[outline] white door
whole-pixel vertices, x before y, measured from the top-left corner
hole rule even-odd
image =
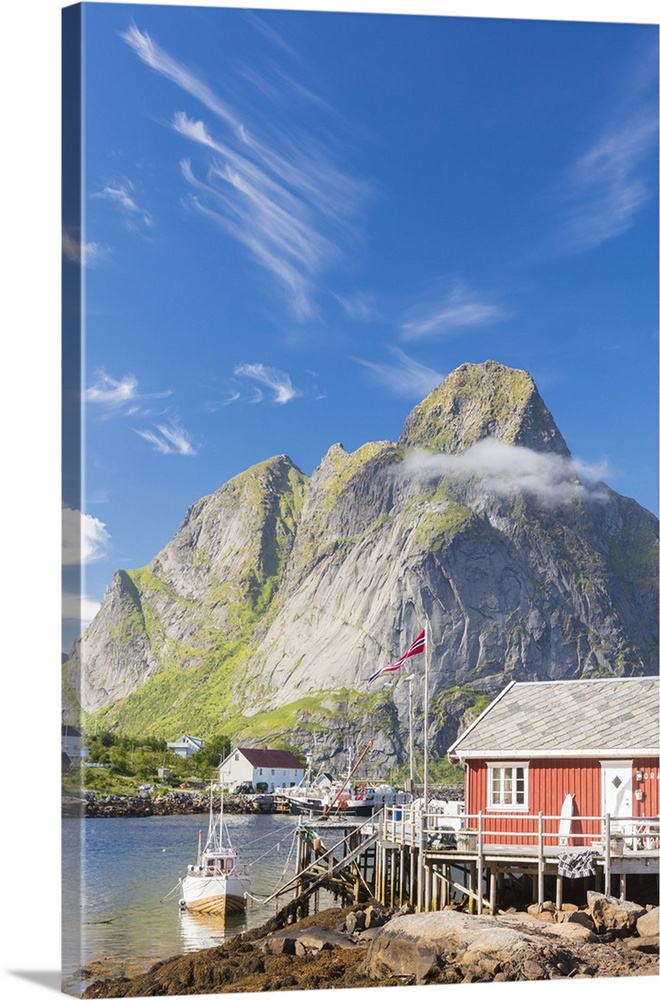
[[[604,814],[609,814],[611,819],[611,830],[619,829],[626,833],[631,832],[633,811],[633,783],[632,760],[619,760],[615,761],[601,761],[602,810]]]

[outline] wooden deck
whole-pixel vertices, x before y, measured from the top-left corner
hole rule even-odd
[[[467,874],[463,888],[480,913],[485,905],[493,913],[497,904],[497,885],[502,875],[532,875],[536,881],[536,899],[543,902],[546,875],[556,879],[555,895],[557,904],[561,905],[565,875],[561,873],[571,855],[585,858],[604,894],[611,894],[613,876],[618,876],[620,897],[625,899],[627,875],[658,877],[660,870],[660,837],[657,817],[644,818],[603,816],[581,817],[580,830],[562,838],[559,833],[560,816],[537,815],[515,816],[515,829],[507,829],[506,822],[511,820],[511,814],[493,812],[458,816],[429,812],[423,813],[410,807],[384,811],[380,818],[379,843],[385,853],[404,850],[416,852],[419,860],[418,908],[436,908],[438,895],[441,907],[447,899],[447,889],[458,891],[461,887],[449,873],[453,869],[461,869]]]
[[[506,830],[507,814],[450,815],[395,805],[365,820],[345,818],[320,821],[318,817],[301,818],[298,827],[298,847],[295,876],[273,896],[289,892],[302,904],[323,887],[354,901],[376,899],[386,906],[407,903],[420,911],[443,909],[466,897],[470,913],[497,912],[503,886],[523,881],[532,892],[534,901],[543,902],[552,886],[556,905],[560,908],[573,857],[594,877],[597,890],[612,895],[613,882],[621,899],[626,899],[627,876],[648,877],[657,890],[660,867],[660,839],[656,816],[641,821],[628,817],[582,817],[582,829],[565,838],[559,836],[558,816],[534,815],[516,816],[516,830]]]

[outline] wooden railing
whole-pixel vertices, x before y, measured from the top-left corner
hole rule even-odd
[[[592,849],[605,856],[615,855],[632,850],[658,850],[660,846],[660,821],[658,816],[650,817],[614,816],[607,814],[599,816],[579,816],[566,835],[560,833],[559,823],[564,818],[558,815],[497,812],[451,815],[430,810],[425,812],[410,804],[384,808],[381,824],[381,838],[386,841],[430,848],[456,847],[461,853],[481,853],[485,847],[496,849],[498,845],[517,846],[537,854],[556,854],[559,849]]]
[[[390,806],[384,809],[380,819],[379,838],[382,842],[416,851],[418,870],[418,909],[425,909],[428,892],[422,888],[426,859],[434,855],[455,858],[470,865],[476,871],[476,885],[482,886],[485,872],[491,862],[506,859],[534,863],[538,872],[537,892],[539,900],[543,898],[544,877],[547,860],[556,861],[563,851],[576,852],[593,849],[601,860],[604,876],[604,892],[609,895],[611,886],[612,859],[627,853],[630,859],[639,850],[658,852],[660,845],[660,817],[638,817],[611,815],[579,817],[581,828],[573,829],[565,836],[559,830],[560,815],[495,813],[461,814],[454,816],[429,810],[425,812],[414,806]],[[484,900],[480,890],[477,896],[478,913],[482,912]],[[562,879],[557,878],[559,894]]]

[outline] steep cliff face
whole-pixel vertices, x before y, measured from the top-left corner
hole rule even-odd
[[[124,728],[142,727],[168,734],[179,727],[240,732],[243,738],[286,732],[293,741],[313,731],[330,756],[342,742],[373,738],[383,758],[397,758],[407,737],[407,689],[400,674],[367,687],[369,674],[399,655],[428,618],[433,746],[438,753],[450,743],[466,715],[513,680],[656,672],[658,642],[657,521],[649,512],[601,484],[581,481],[558,429],[528,374],[488,362],[459,368],[410,413],[399,441],[367,444],[352,454],[333,444],[308,481],[284,455],[247,471],[192,507],[176,535],[145,570],[118,573],[98,615],[70,657],[69,678],[83,678],[80,694],[85,711],[101,711]],[[423,656],[409,662],[420,679],[414,686],[417,719],[421,709]]]
[[[159,707],[167,713],[167,698],[183,697],[191,684],[198,686],[248,644],[252,631],[276,593],[307,488],[307,479],[286,456],[279,456],[249,469],[191,507],[171,542],[143,569],[117,572],[94,621],[74,646],[67,669],[68,686],[78,693],[84,710],[91,713],[123,699],[158,674],[163,688],[159,695]]]

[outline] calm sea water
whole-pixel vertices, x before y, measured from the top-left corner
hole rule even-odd
[[[276,904],[259,902],[294,874],[296,817],[281,814],[229,815],[227,820],[232,844],[251,871],[251,894],[258,899],[248,899],[246,914],[221,926],[217,919],[197,917],[179,908],[179,880],[185,873],[188,864],[196,862],[199,830],[205,837],[207,822],[205,815],[135,818],[63,819],[63,976],[67,992],[80,993],[84,987],[78,970],[93,967],[94,979],[102,975],[135,974],[161,959],[222,943],[225,937],[262,924],[292,897],[289,893]],[[330,896],[322,905],[334,904]]]

